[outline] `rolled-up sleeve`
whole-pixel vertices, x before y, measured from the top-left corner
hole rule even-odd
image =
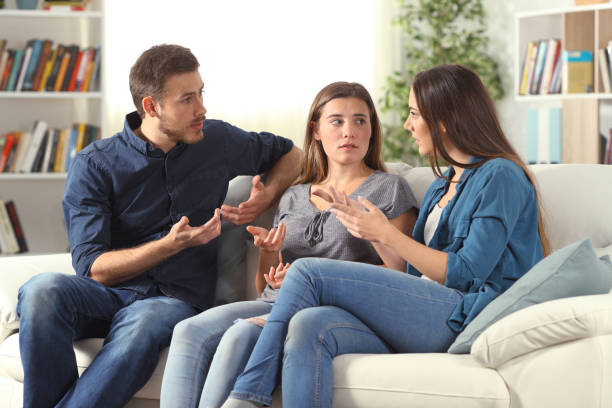
[[[457,223],[455,236],[463,239],[462,246],[456,251],[449,251],[448,256],[445,285],[466,292],[475,285],[481,284],[487,280],[508,248],[508,243],[517,222],[529,197],[530,191],[530,185],[527,179],[519,175],[514,169],[506,168],[500,168],[495,170],[476,194],[474,200],[475,206],[471,215],[467,214]]]
[[[88,157],[83,155],[77,155],[71,164],[62,203],[67,232],[71,250],[73,267],[78,275],[89,276],[91,266],[97,257],[111,247],[111,184],[106,172]]]

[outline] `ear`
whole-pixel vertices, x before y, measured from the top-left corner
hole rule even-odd
[[[321,140],[320,136],[318,133],[318,124],[315,122],[311,122],[311,128],[312,134],[315,140]]]
[[[445,134],[447,133],[445,126],[441,123],[440,122],[440,126],[439,124],[441,132]]]
[[[158,115],[157,109],[157,105],[154,99],[150,96],[147,96],[142,99],[142,107],[146,114],[151,117],[157,117]]]

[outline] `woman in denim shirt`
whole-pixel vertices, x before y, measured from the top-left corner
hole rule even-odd
[[[357,203],[341,193],[320,194],[332,203],[332,210],[352,235],[378,243],[407,260],[407,274],[370,265],[324,259],[302,258],[291,265],[272,311],[247,365],[224,407],[252,407],[270,403],[282,365],[283,404],[289,407],[330,407],[332,400],[332,358],[347,353],[421,353],[444,352],[468,323],[493,299],[509,287],[549,251],[542,223],[538,196],[530,173],[501,130],[491,98],[476,73],[458,65],[443,65],[421,72],[415,77],[409,97],[409,115],[403,127],[412,133],[421,155],[429,157],[432,168],[438,177],[429,188],[423,200],[412,238],[392,227],[380,211],[360,196]],[[450,165],[443,175],[440,167],[441,158]]]

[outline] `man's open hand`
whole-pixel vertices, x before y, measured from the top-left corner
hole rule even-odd
[[[172,227],[167,236],[175,246],[176,245],[181,249],[193,247],[199,245],[204,245],[221,234],[221,227],[220,210],[216,208],[213,217],[203,225],[195,227],[191,227],[189,224],[189,220],[185,215],[176,223]]]
[[[251,222],[260,214],[270,206],[271,200],[267,193],[259,175],[255,175],[252,180],[252,188],[248,200],[239,204],[238,207],[233,207],[226,205],[222,205],[221,212],[224,218],[233,224],[240,225]]]

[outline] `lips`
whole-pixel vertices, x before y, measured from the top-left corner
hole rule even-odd
[[[202,129],[203,123],[202,121],[198,121],[200,122],[192,123],[190,126],[195,129]]]
[[[357,146],[353,144],[345,144],[340,146],[341,149],[353,149],[357,148]]]

